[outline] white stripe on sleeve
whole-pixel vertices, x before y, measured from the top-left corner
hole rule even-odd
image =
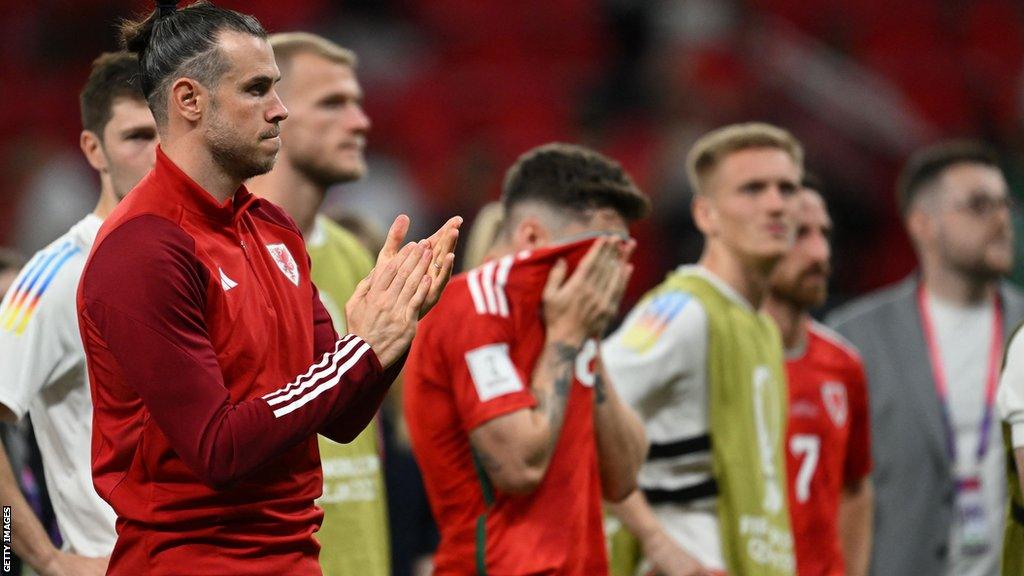
[[[486,309],[479,281],[479,269],[474,269],[467,274],[467,281],[476,312],[481,315],[486,313]]]
[[[494,278],[496,263],[490,262],[482,267],[482,283],[487,306],[487,311],[492,314],[497,314],[498,310],[494,289]]]
[[[499,261],[495,289],[497,300],[498,313],[504,317],[509,317],[509,308],[505,288],[514,259],[511,255],[503,258]]]
[[[339,361],[362,341],[357,335],[349,334],[337,342],[333,352],[325,353],[321,361],[310,367],[308,371],[283,387],[262,397],[272,405],[281,401],[272,402],[272,400],[279,398],[283,395],[296,393],[298,389],[315,384],[315,380],[323,376],[324,368],[330,364],[332,371]],[[313,384],[309,384],[310,378],[314,380]]]
[[[325,392],[336,386],[347,371],[359,361],[370,348],[369,344],[364,343],[358,349],[337,371],[333,377],[316,387],[297,397],[274,411],[275,418],[279,418],[292,412],[312,401]],[[274,400],[269,403],[274,406]]]

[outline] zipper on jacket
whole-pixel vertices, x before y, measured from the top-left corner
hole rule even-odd
[[[247,262],[251,262],[250,253],[249,255],[248,246],[245,240],[242,236],[241,226],[240,225],[236,227],[236,235],[239,239],[239,244],[247,261]]]

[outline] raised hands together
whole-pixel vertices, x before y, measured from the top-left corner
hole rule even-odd
[[[371,346],[383,366],[388,366],[403,355],[415,334],[417,323],[436,303],[451,276],[454,262],[454,252],[462,219],[458,216],[453,217],[428,238],[403,245],[410,224],[408,216],[399,215],[393,223],[371,273],[360,282],[345,308],[347,322],[350,332],[359,336]]]

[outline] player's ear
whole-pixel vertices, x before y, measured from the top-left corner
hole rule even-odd
[[[706,236],[712,236],[717,232],[718,224],[718,216],[713,203],[705,194],[695,194],[692,199],[691,210],[694,221],[699,231]]]
[[[513,247],[515,251],[526,250],[533,249],[547,244],[549,240],[549,234],[540,219],[532,215],[528,215],[521,219],[514,229],[512,236]]]
[[[919,206],[911,208],[906,217],[906,224],[908,235],[915,244],[927,244],[934,233],[935,224],[932,215]]]
[[[98,172],[103,173],[107,171],[108,166],[106,157],[102,149],[102,143],[100,137],[90,130],[83,130],[80,135],[80,147],[89,164]]]
[[[191,122],[197,122],[201,119],[203,111],[207,104],[208,93],[203,86],[193,79],[183,77],[178,79],[172,84],[168,104],[169,117],[176,114]]]

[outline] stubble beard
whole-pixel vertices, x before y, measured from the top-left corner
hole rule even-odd
[[[994,256],[990,256],[989,252],[992,248],[990,244],[986,244],[974,254],[965,256],[957,253],[955,248],[944,243],[942,247],[943,257],[948,266],[964,277],[981,282],[988,282],[997,281],[1011,272],[1013,267],[1013,259],[1011,255],[1009,263],[993,262]],[[1012,254],[1012,246],[1010,250]]]
[[[254,146],[245,145],[244,139],[230,124],[222,120],[214,105],[210,108],[213,113],[206,131],[206,141],[214,162],[227,174],[240,182],[268,172],[273,168],[277,155],[264,156],[259,148],[259,142]]]
[[[992,282],[1000,279],[1012,270],[1012,264],[1009,266],[1004,266],[990,262],[988,256],[983,254],[978,258],[966,263],[959,263],[955,265],[956,270],[962,275],[977,281],[984,282]]]
[[[211,127],[207,134],[207,142],[212,156],[216,164],[227,174],[240,181],[244,181],[248,179],[268,172],[273,168],[276,158],[276,154],[269,156],[262,156],[257,147],[248,147],[241,143],[235,134]]]

